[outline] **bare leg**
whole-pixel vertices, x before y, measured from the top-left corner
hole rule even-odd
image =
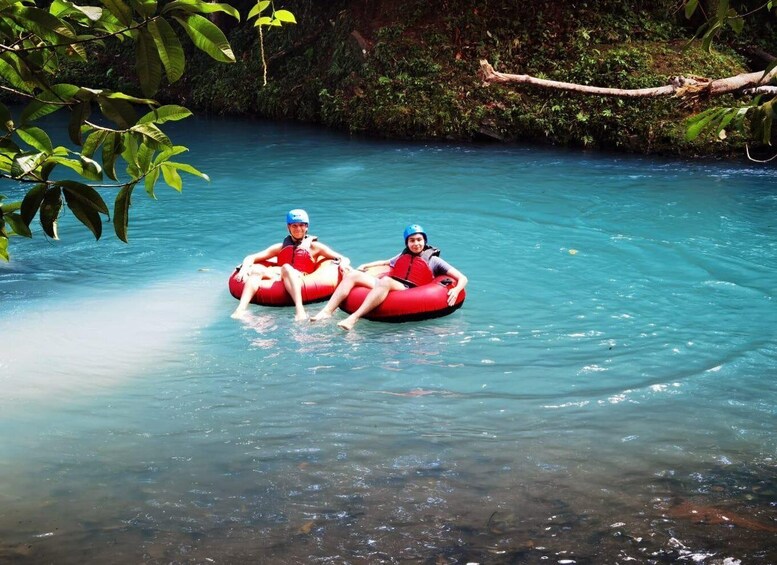
[[[335,290],[333,294],[323,308],[314,316],[310,318],[310,322],[314,322],[330,318],[339,305],[345,300],[354,286],[363,286],[371,289],[375,287],[377,280],[372,276],[360,271],[352,270],[342,280]]]
[[[281,272],[281,277],[287,291],[293,299],[295,310],[295,321],[301,321],[307,319],[307,314],[304,308],[302,297],[302,274],[298,271],[289,265],[283,265]]]
[[[402,283],[388,277],[385,277],[378,280],[377,284],[366,296],[361,306],[344,320],[338,323],[338,326],[346,331],[351,330],[361,317],[381,304],[392,290],[400,291],[406,288]]]
[[[250,276],[246,279],[239,303],[239,304],[235,310],[231,315],[232,318],[238,319],[242,317],[245,313],[251,300],[258,289],[262,279],[262,275],[257,275],[255,276]]]

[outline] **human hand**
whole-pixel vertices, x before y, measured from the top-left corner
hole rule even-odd
[[[239,268],[236,276],[235,277],[238,282],[243,282],[247,277],[247,275],[249,268],[244,262]]]
[[[450,306],[456,305],[455,304],[458,296],[460,292],[460,289],[456,287],[452,287],[448,292],[448,296],[447,303]]]

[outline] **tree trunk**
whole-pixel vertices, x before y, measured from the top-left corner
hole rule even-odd
[[[513,84],[525,84],[542,88],[582,93],[583,94],[627,98],[639,98],[664,96],[687,97],[716,96],[753,89],[761,93],[774,91],[774,87],[765,86],[777,75],[777,67],[767,74],[762,71],[741,74],[725,78],[713,80],[702,77],[672,77],[667,85],[649,88],[627,89],[600,87],[542,79],[528,75],[509,74],[496,72],[487,60],[480,60],[481,74],[486,83]]]

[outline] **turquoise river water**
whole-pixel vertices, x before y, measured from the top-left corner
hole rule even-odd
[[[685,162],[516,147],[409,144],[360,140],[316,129],[227,120],[196,120],[172,132],[192,149],[186,158],[212,177],[211,183],[190,179],[182,195],[161,186],[154,202],[139,189],[131,209],[130,246],[108,233],[99,243],[67,213],[60,223],[60,241],[14,239],[11,264],[0,265],[0,563],[698,563],[730,565],[777,562],[777,176],[762,165]],[[245,321],[228,317],[237,303],[227,292],[227,276],[243,257],[283,238],[285,211],[298,206],[309,210],[312,233],[359,264],[398,253],[405,224],[421,222],[446,259],[470,277],[465,306],[448,317],[420,323],[386,324],[364,321],[347,334],[334,323],[294,323],[292,309],[252,307]]]

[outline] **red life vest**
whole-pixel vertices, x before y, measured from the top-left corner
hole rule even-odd
[[[429,263],[432,256],[436,256],[440,254],[440,250],[433,247],[428,246],[418,255],[411,254],[406,248],[396,261],[388,275],[400,280],[409,282],[416,286],[427,284],[434,279],[434,275]]]
[[[302,273],[309,274],[316,270],[317,265],[310,252],[310,243],[318,238],[310,236],[306,236],[301,242],[295,243],[291,236],[287,236],[283,242],[283,246],[278,256],[278,265],[283,265],[288,264]]]

